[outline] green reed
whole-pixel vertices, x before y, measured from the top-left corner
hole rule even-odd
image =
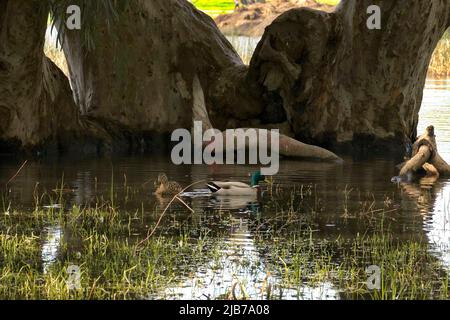
[[[157,233],[141,246],[136,246],[156,224],[147,218],[149,214],[158,217],[162,210],[147,213],[144,207],[131,212],[115,206],[116,190],[111,186],[109,198],[84,207],[75,206],[68,208],[64,201],[63,182],[56,191],[35,195],[36,205],[32,211],[14,210],[14,201],[5,194],[2,199],[3,210],[0,214],[0,298],[7,299],[141,299],[163,297],[165,288],[175,287],[190,277],[200,268],[208,267],[219,275],[231,245],[225,241],[233,225],[239,223],[233,213],[217,210],[196,213],[197,219],[171,214],[159,228]],[[257,298],[270,299],[284,298],[282,291],[290,289],[301,291],[305,286],[319,287],[326,283],[331,283],[342,299],[448,299],[448,274],[443,264],[431,253],[427,240],[417,237],[399,240],[391,229],[393,215],[390,197],[375,203],[372,195],[363,195],[349,186],[340,194],[345,204],[351,191],[360,196],[360,208],[353,208],[348,205],[334,209],[345,215],[345,219],[356,219],[369,225],[367,232],[349,237],[323,237],[318,235],[314,222],[317,215],[328,214],[328,209],[318,195],[316,185],[296,186],[287,190],[272,181],[268,195],[264,200],[264,211],[255,215],[246,216],[260,260],[254,261],[245,256],[235,261],[238,267],[248,270],[252,274],[260,273],[258,266],[264,265],[265,278],[262,292]],[[53,261],[48,261],[45,270],[42,252],[43,244],[46,238],[46,226],[59,226],[64,232]],[[234,288],[228,288],[221,298],[248,298],[250,280],[239,278]],[[366,269],[370,264],[381,268],[381,285],[379,290],[368,289]],[[67,270],[71,264],[80,267],[80,289],[70,289],[67,282],[69,277]],[[217,227],[213,228],[207,223],[213,220]],[[229,294],[238,290],[242,295]],[[48,203],[61,205],[44,207]]]

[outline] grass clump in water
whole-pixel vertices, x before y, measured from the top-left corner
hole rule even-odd
[[[113,206],[111,200],[83,208],[75,206],[65,210],[63,198],[44,200],[51,203],[62,203],[60,207],[42,208],[42,195],[34,210],[26,212],[11,209],[11,202],[4,198],[8,214],[0,214],[0,299],[143,299],[165,297],[166,288],[176,288],[190,279],[197,281],[202,274],[214,274],[213,281],[208,286],[218,285],[224,294],[210,298],[233,298],[284,299],[288,297],[283,292],[295,292],[295,298],[302,299],[305,288],[320,288],[326,284],[333,288],[334,298],[353,299],[448,299],[448,275],[442,262],[433,254],[427,241],[418,236],[399,240],[390,225],[392,210],[388,201],[374,201],[370,195],[359,194],[360,208],[348,206],[334,208],[334,214],[346,215],[342,221],[368,223],[367,232],[345,235],[319,234],[317,218],[333,213],[317,195],[317,187],[313,185],[297,186],[284,190],[273,184],[269,189],[262,213],[237,216],[233,213],[220,210],[195,212],[196,218],[169,213],[156,234],[141,245],[136,246],[154,226],[160,212],[152,212],[153,220],[143,211],[130,212]],[[368,275],[365,270],[372,265],[380,267],[380,288],[373,290],[367,286]],[[238,233],[237,242],[230,243],[230,230],[244,226],[248,229],[250,237],[244,245],[240,244],[242,238]],[[79,267],[79,288],[71,288],[69,266]],[[264,278],[259,294],[251,293],[252,278]],[[244,270],[247,278],[224,271],[231,264],[234,270]],[[61,236],[57,242],[50,238],[52,228],[60,231]],[[239,287],[242,295],[229,294],[230,286]],[[230,276],[236,276],[239,285],[228,285]],[[345,199],[351,193],[343,192],[341,196]],[[251,254],[244,247],[253,247]]]
[[[354,239],[318,240],[311,243],[311,235],[301,237],[278,243],[274,246],[272,255],[275,268],[273,272],[280,274],[282,280],[281,284],[284,288],[288,288],[301,290],[303,286],[320,287],[324,282],[332,283],[337,293],[337,297],[343,299],[372,299],[379,300],[418,299],[449,299],[448,275],[441,263],[432,255],[428,244],[417,240],[405,241],[395,240],[390,233],[375,233],[370,235],[357,235]],[[379,288],[372,288],[368,282],[370,274],[367,270],[371,265],[381,270]]]

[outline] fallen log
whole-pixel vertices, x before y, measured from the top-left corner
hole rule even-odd
[[[432,176],[436,177],[450,175],[450,165],[439,155],[433,126],[429,126],[424,134],[419,137],[413,145],[412,158],[400,165],[400,177],[401,177],[416,173],[423,168],[427,174],[427,176]]]

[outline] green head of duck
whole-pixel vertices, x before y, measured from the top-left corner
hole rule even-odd
[[[255,187],[259,185],[260,182],[265,181],[266,177],[263,175],[262,175],[260,171],[258,171],[251,174],[251,176],[250,183],[251,187]]]

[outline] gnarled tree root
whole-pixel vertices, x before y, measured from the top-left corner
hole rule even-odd
[[[285,135],[279,134],[279,154],[286,157],[314,159],[322,161],[329,161],[344,162],[341,158],[332,152],[320,147],[306,144]],[[197,75],[195,75],[193,81],[193,122],[200,121],[202,124],[202,130],[213,129],[206,107],[204,95],[204,91]],[[236,151],[239,147],[237,141],[237,137],[233,136],[234,141],[231,147],[227,142],[227,137],[226,132],[220,132],[217,130],[214,140],[204,143],[214,149],[216,153],[225,153],[226,151]],[[255,139],[245,139],[245,146],[240,147],[247,150],[252,147],[257,147],[261,145],[261,141],[257,141],[261,136],[260,129],[255,129],[244,128],[235,130],[241,131],[244,135],[247,130],[255,130]],[[270,151],[272,138],[271,132],[267,130],[267,146]],[[217,143],[219,139],[221,143]],[[231,150],[226,148],[234,148]]]
[[[440,176],[450,176],[450,165],[445,162],[439,154],[438,151],[434,133],[434,126],[429,126],[424,134],[417,139],[413,146],[412,158],[400,166],[400,175],[401,177],[416,173],[421,169],[425,170],[427,176],[439,177]]]
[[[333,161],[341,163],[344,160],[332,152],[323,148],[317,146],[306,144],[285,135],[279,134],[279,155],[286,157],[292,158],[307,159],[323,161]],[[239,146],[237,136],[233,136],[234,140],[234,143],[227,143],[227,137],[226,132],[217,132],[214,141],[205,144],[211,147],[219,140],[222,142],[217,144],[214,147],[216,153],[224,153],[228,151],[238,151],[245,148],[247,150],[261,146],[262,141],[257,141],[261,138],[260,129],[250,128],[243,128],[241,129],[233,129],[237,131],[242,130],[241,132],[245,133],[249,130],[255,130],[255,139],[245,139],[245,145]],[[267,131],[267,144],[268,150],[272,151],[271,144],[273,137],[270,131]]]
[[[279,139],[280,147],[280,155],[288,157],[301,158],[307,158],[320,160],[325,161],[334,161],[343,162],[342,158],[341,158],[332,152],[326,149],[317,146],[306,144],[294,139],[284,135],[280,135],[280,141]]]

